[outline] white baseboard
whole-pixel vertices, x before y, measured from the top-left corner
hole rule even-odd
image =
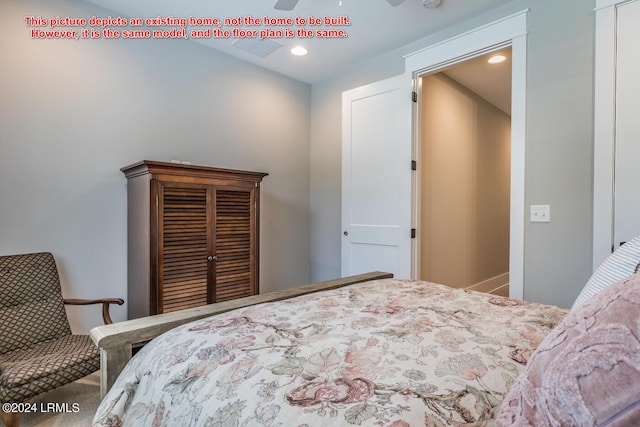
[[[484,292],[490,292],[497,289],[505,286],[509,284],[509,272],[507,272],[475,284],[468,287],[466,289],[475,291]]]

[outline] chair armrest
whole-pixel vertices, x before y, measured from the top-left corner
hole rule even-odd
[[[120,298],[104,298],[100,299],[96,299],[92,300],[84,299],[64,299],[64,304],[75,305],[79,305],[102,304],[102,312],[103,320],[105,325],[112,324],[113,322],[110,316],[109,310],[110,304],[116,304],[120,305],[124,304],[124,300]]]

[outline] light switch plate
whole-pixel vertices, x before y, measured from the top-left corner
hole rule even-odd
[[[530,205],[530,222],[550,222],[550,205]]]

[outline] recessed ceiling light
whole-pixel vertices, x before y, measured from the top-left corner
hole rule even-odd
[[[301,46],[296,46],[290,50],[291,54],[295,55],[296,56],[302,56],[307,55],[308,52],[307,49]]]
[[[506,56],[502,55],[494,55],[488,59],[488,63],[491,64],[496,64],[504,62],[507,59]]]

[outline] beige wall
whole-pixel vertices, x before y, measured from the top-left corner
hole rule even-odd
[[[421,178],[420,201],[420,249],[421,279],[458,287],[466,287],[508,272],[509,252],[510,130],[510,117],[494,106],[441,73],[421,78],[421,153],[419,169]]]

